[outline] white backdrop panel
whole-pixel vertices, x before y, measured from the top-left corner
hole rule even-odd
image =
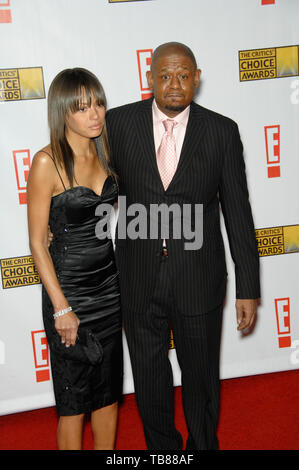
[[[197,103],[237,120],[243,141],[250,196],[256,228],[280,227],[287,232],[292,225],[297,248],[295,253],[261,257],[262,298],[255,330],[249,335],[243,335],[236,331],[234,272],[223,222],[229,277],[223,324],[221,356],[221,379],[299,368],[295,347],[299,335],[297,274],[299,257],[298,148],[299,100],[294,93],[298,87],[298,57],[290,77],[240,82],[238,52],[246,50],[285,47],[299,44],[298,22],[299,4],[297,0],[275,0],[274,5],[262,5],[262,0],[151,0],[114,3],[107,0],[12,0],[0,3],[0,33],[1,43],[0,74],[1,91],[10,84],[3,79],[8,70],[41,67],[46,97],[50,82],[58,72],[69,67],[86,67],[96,74],[104,85],[109,108],[142,99],[136,51],[152,49],[164,42],[179,41],[188,44],[194,52],[202,72],[202,81],[196,97]],[[32,159],[36,151],[48,143],[47,108],[46,98],[8,101],[0,101],[1,134],[0,147],[1,273],[2,278],[0,324],[0,415],[54,405],[54,399],[41,313],[41,284],[9,288],[4,284],[13,272],[4,270],[19,267],[19,257],[30,256],[27,231],[26,204],[20,204],[16,177],[25,176],[26,162],[21,162],[18,174],[14,169],[13,151],[28,150]],[[268,178],[264,126],[280,125],[280,177]],[[134,390],[127,344],[124,335],[124,394]],[[180,385],[180,372],[174,348],[169,351],[176,385]],[[277,325],[275,299],[288,299],[289,309],[278,308],[280,331]],[[288,346],[279,347],[280,337],[291,337]]]

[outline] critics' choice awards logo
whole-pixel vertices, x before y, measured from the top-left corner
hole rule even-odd
[[[150,0],[109,0],[109,3],[122,3],[129,2],[144,1],[152,1]]]
[[[12,21],[12,19],[10,7],[10,0],[0,0],[0,23],[11,23]]]
[[[137,50],[137,60],[139,76],[141,95],[141,99],[144,100],[150,98],[153,94],[148,86],[147,78],[146,77],[146,72],[151,69],[150,68],[153,53],[153,49],[148,49],[144,50]]]
[[[239,51],[239,67],[240,81],[246,81],[277,78],[299,76],[299,56],[298,52],[299,48],[298,44],[292,46],[287,46]]]
[[[277,255],[293,253],[299,252],[299,225],[291,225],[287,226],[281,226],[266,228],[256,229],[255,232],[257,243],[259,255],[260,257]]]
[[[41,281],[35,265],[32,256],[21,256],[23,257],[6,258],[0,260],[1,266],[2,285],[3,289],[33,285],[42,283]]]
[[[173,330],[170,331],[169,345],[169,349],[174,349],[175,347],[173,334]]]
[[[8,69],[0,69],[0,101],[15,101],[26,100],[41,99],[45,98],[45,91],[42,67],[32,67],[28,68]]]

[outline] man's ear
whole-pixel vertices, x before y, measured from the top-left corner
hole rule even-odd
[[[153,79],[151,71],[147,71],[146,74],[146,76],[149,88],[151,89],[149,90],[153,90]]]
[[[195,71],[194,82],[195,87],[196,89],[199,85],[201,73],[201,71],[202,70],[198,69]]]

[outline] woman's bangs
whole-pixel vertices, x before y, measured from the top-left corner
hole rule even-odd
[[[102,89],[96,84],[80,84],[72,95],[72,101],[69,106],[69,110],[73,113],[78,111],[83,105],[91,106],[92,99],[95,98],[96,104],[102,106],[106,107],[106,101],[105,96]]]

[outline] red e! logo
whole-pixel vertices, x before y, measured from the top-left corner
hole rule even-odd
[[[150,98],[153,94],[148,86],[146,75],[146,73],[149,69],[150,68],[153,51],[152,49],[149,49],[145,50],[137,50],[137,58],[139,75],[141,94],[142,101],[143,100]]]
[[[279,348],[291,347],[290,324],[290,298],[283,298],[279,299],[275,299],[276,316],[278,333],[279,337],[278,338]]]
[[[268,178],[276,177],[280,177],[280,125],[276,125],[274,126],[265,126],[264,131],[265,129],[265,138],[267,159],[268,171]]]
[[[33,348],[34,355],[34,359],[36,371],[36,381],[39,382],[50,380],[49,361],[49,352],[48,345],[46,337],[44,330],[39,330],[37,331],[33,331],[31,332]]]
[[[7,7],[10,7],[10,0],[0,0],[0,23],[10,23],[12,22],[11,11],[10,9],[7,9]],[[2,7],[6,7],[5,9]]]
[[[26,186],[29,172],[30,168],[30,152],[27,148],[26,150],[19,150],[13,151],[14,164],[15,168],[16,177],[19,194],[19,204],[26,204],[27,202]]]

